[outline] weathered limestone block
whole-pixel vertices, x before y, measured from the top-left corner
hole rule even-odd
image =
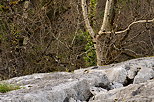
[[[146,82],[146,81],[154,78],[154,70],[150,68],[146,68],[142,67],[137,74],[134,79],[134,82],[132,83],[136,84]]]
[[[145,83],[136,84],[132,84],[128,86],[116,89],[111,90],[105,93],[103,91],[101,94],[101,92],[94,97],[95,98],[90,99],[90,101],[88,102],[154,102],[154,80],[150,80],[152,81],[149,81]]]
[[[108,69],[106,70],[107,74],[107,78],[108,77],[110,82],[113,83],[115,82],[119,83],[124,84],[124,83],[126,79],[127,73],[126,69],[123,69],[125,68],[118,66],[120,67],[116,67],[114,68],[113,66],[113,69]]]
[[[94,95],[96,95],[100,93],[100,92],[102,93],[105,92],[103,93],[107,92],[107,90],[100,87],[90,87],[90,92]]]

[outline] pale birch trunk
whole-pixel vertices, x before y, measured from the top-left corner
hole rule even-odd
[[[101,32],[105,32],[113,30],[110,28],[112,28],[112,24],[114,12],[115,0],[107,0],[106,3],[104,15],[102,26],[100,32],[99,30],[99,34]]]
[[[96,44],[94,46],[96,50],[97,62],[97,64],[98,66],[103,65],[106,58],[104,50],[102,45],[103,41],[102,43],[101,38],[98,34],[96,35],[93,30],[91,26],[90,25],[88,17],[87,8],[86,0],[81,0],[82,10],[83,15],[86,27],[91,36],[93,40]],[[113,19],[113,14],[114,4],[114,0],[107,0],[106,3],[105,11],[104,16],[104,17],[101,29],[99,32],[106,31],[110,31],[111,29],[111,25],[112,25],[111,23]]]
[[[108,60],[108,47],[106,47],[105,37],[104,39],[104,37],[108,35],[97,35],[96,38],[96,49],[97,61],[97,65],[100,66],[106,64]],[[98,34],[102,32],[104,32],[111,31],[112,29],[112,24],[114,17],[113,19],[114,12],[115,0],[107,0],[106,2],[104,16],[102,25],[101,29]],[[102,40],[103,38],[104,40],[104,41]]]

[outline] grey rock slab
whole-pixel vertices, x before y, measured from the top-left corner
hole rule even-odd
[[[114,89],[123,87],[123,84],[115,82],[113,82],[112,84],[111,82],[110,89]]]
[[[90,86],[96,86],[101,87],[105,87],[109,85],[109,81],[107,76],[106,73],[104,73],[101,71],[94,72],[96,71],[92,72],[94,71],[87,73],[88,74],[83,74],[81,78],[82,79],[86,79],[88,82]]]
[[[131,67],[129,68],[133,67],[137,67],[136,68],[140,67],[153,68],[154,66],[154,57],[142,57],[144,58],[139,58],[130,60],[116,64],[118,66],[119,65],[123,65],[125,67]]]
[[[134,79],[134,82],[132,83],[136,84],[146,82],[146,81],[154,78],[154,70],[150,68],[141,67],[141,68],[137,74]]]
[[[96,95],[100,93],[100,92],[102,93],[105,92],[103,93],[107,92],[107,90],[100,87],[90,87],[90,92],[94,95]]]
[[[82,102],[80,100],[76,100],[72,98],[70,98],[69,101],[64,101],[67,102]]]
[[[133,68],[135,67],[131,67],[130,71],[129,69],[128,71],[128,75],[126,76],[130,79],[134,79],[138,72],[139,71],[137,67]]]
[[[141,102],[139,101],[144,102],[153,102],[154,100],[154,80],[150,80],[150,81],[145,82],[147,83],[133,84],[129,85],[129,86],[116,89],[111,90],[105,93],[103,92],[104,93],[100,93],[95,96],[93,96],[95,97],[88,102],[109,102],[107,101],[112,102]]]
[[[63,72],[57,72],[53,73],[46,73],[36,74],[19,77],[18,77],[3,81],[11,84],[16,84],[21,86],[25,88],[23,88],[18,90],[7,92],[9,93],[0,94],[0,101],[5,102],[11,101],[12,102],[67,102],[72,98],[75,100],[81,101],[82,102],[87,100],[92,95],[90,91],[90,87],[93,86],[104,86],[109,84],[109,82],[106,76],[106,74],[102,73],[93,73],[95,72],[90,73],[78,74]]]
[[[124,84],[125,81],[127,76],[127,72],[125,68],[124,70],[124,68],[119,66],[120,67],[113,67],[113,69],[106,69],[107,76],[110,82],[112,83],[116,82],[119,83]]]
[[[58,85],[53,87],[49,90],[50,89],[39,88],[36,90],[31,90],[31,91],[27,93],[23,90],[27,90],[25,89],[21,89],[19,90],[6,93],[5,94],[0,96],[0,101],[5,102],[9,101],[14,102],[63,102],[69,100],[70,97],[72,97],[77,100],[77,99],[83,101],[87,99],[91,94],[89,90],[89,85],[86,80],[75,80],[75,81],[64,83],[62,83]]]
[[[112,82],[114,81],[120,83],[124,83],[124,82],[126,79],[127,76],[129,79],[134,79],[134,78],[136,75],[139,69],[137,69],[143,67],[147,68],[154,69],[154,57],[142,57],[144,58],[139,58],[130,60],[123,62],[115,64],[108,65],[102,66],[96,66],[90,67],[83,69],[75,70],[74,73],[85,73],[102,71],[103,72],[107,72],[107,75],[110,81]],[[118,74],[113,74],[116,73]]]

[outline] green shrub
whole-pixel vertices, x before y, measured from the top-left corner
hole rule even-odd
[[[78,40],[78,44],[81,43],[85,43],[84,50],[85,50],[84,54],[85,53],[83,57],[84,60],[87,67],[89,66],[93,66],[96,65],[96,55],[94,45],[91,37],[89,33],[87,32],[79,31],[79,34],[76,38],[77,42]]]

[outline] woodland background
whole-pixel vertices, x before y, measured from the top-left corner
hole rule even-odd
[[[81,4],[81,0],[26,0],[1,0],[0,3],[0,79],[5,79],[17,76],[27,75],[27,74],[48,72],[59,71],[73,71],[73,70],[90,66],[96,66],[96,56],[94,46],[92,40],[85,27],[84,20],[82,14]],[[122,34],[111,36],[105,39],[114,40],[117,47],[110,52],[110,60],[107,64],[115,63],[124,61],[130,59],[141,57],[154,55],[154,24],[152,23],[135,24],[128,32]],[[145,19],[152,19],[154,16],[154,0],[117,0],[115,10],[114,25],[113,30],[119,31],[125,29],[128,25],[134,21]],[[98,32],[101,26],[103,18],[105,5],[106,0],[87,0],[88,6],[89,17],[91,25],[94,28],[95,32]]]

